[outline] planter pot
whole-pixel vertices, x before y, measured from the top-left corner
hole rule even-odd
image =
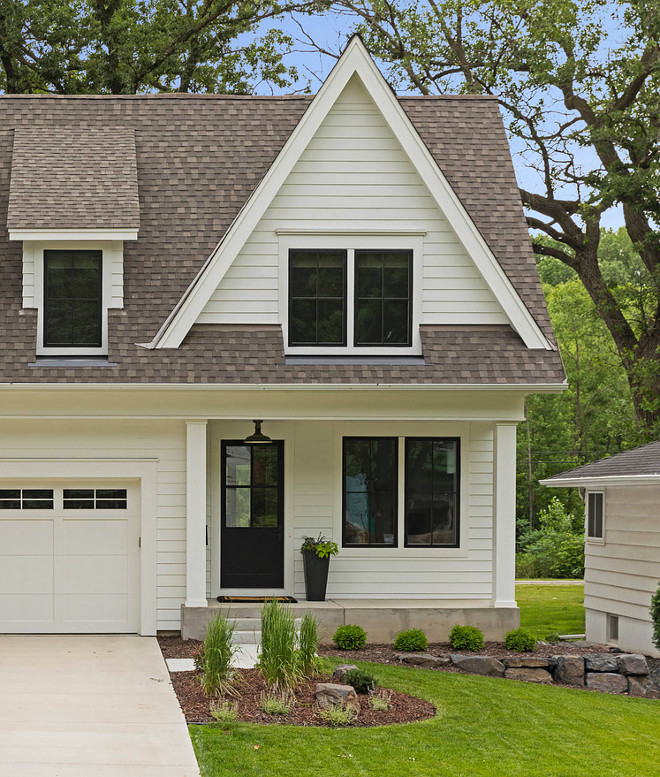
[[[330,557],[320,558],[314,553],[306,553],[302,554],[303,558],[306,598],[309,601],[325,601],[329,565]]]

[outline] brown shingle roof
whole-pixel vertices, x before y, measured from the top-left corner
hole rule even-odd
[[[637,448],[617,454],[559,474],[547,479],[547,483],[555,480],[604,477],[618,477],[648,475],[660,475],[660,441],[656,441]]]

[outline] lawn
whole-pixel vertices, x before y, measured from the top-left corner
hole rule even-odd
[[[584,590],[582,585],[517,585],[516,596],[521,612],[521,626],[527,628],[539,639],[544,639],[550,634],[577,634],[585,632],[585,617],[583,605]]]
[[[382,665],[364,664],[382,684],[429,699],[438,707],[437,717],[426,722],[367,729],[325,729],[270,725],[232,724],[223,728],[212,726],[189,727],[203,777],[382,777],[603,777],[637,777],[656,773],[660,757],[660,702],[504,680]]]

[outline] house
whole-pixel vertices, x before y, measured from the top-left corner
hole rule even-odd
[[[564,378],[536,271],[496,100],[485,97],[395,97],[356,36],[316,96],[270,97],[167,95],[101,97],[7,96],[0,98],[0,211],[7,224],[0,243],[0,408],[0,632],[138,632],[199,628],[219,595],[290,595],[305,600],[300,548],[302,536],[323,533],[342,547],[331,563],[326,610],[338,622],[361,622],[383,639],[403,625],[422,623],[438,639],[457,622],[477,623],[493,638],[518,624],[514,585],[515,440],[526,394],[562,391]],[[247,445],[257,419],[273,445]]]
[[[615,645],[623,650],[658,657],[660,653],[652,643],[652,624],[649,612],[652,595],[657,591],[660,579],[660,440],[589,464],[540,481],[543,485],[562,488],[578,487],[585,503],[585,584],[586,638],[591,641]]]

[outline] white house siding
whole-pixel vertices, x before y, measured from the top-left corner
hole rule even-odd
[[[319,128],[260,222],[198,318],[199,323],[280,324],[279,301],[279,258],[278,229],[332,230],[379,231],[389,232],[398,229],[423,232],[422,323],[449,324],[500,324],[509,322],[499,304],[459,241],[454,231],[435,204],[405,152],[360,82],[353,78]],[[374,248],[382,248],[383,238],[374,237]],[[346,236],[346,247],[351,249],[351,238]]]
[[[604,512],[605,543],[587,541],[585,547],[585,607],[587,611],[587,638],[596,641],[607,641],[606,614],[619,616],[619,635],[618,644],[622,649],[652,651],[649,609],[651,596],[657,589],[660,576],[660,486],[638,486],[634,487],[610,487],[605,490]]]
[[[185,496],[186,492],[185,425],[182,421],[64,420],[1,420],[0,425],[0,447],[3,458],[72,460],[113,459],[121,460],[138,459],[157,459],[157,629],[162,630],[179,629],[180,607],[185,599],[186,568]]]

